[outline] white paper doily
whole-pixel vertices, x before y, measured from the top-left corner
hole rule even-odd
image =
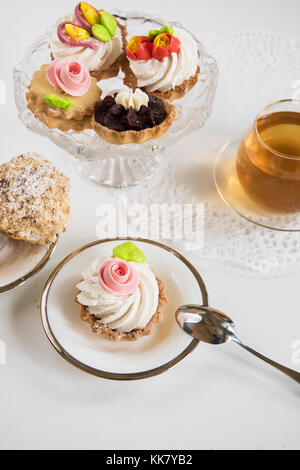
[[[212,35],[201,39],[217,59],[220,70],[220,83],[214,113],[206,129],[199,132],[193,142],[185,144],[197,149],[196,172],[199,165],[206,169],[199,178],[199,190],[194,190],[189,181],[185,185],[180,171],[176,171],[171,158],[162,173],[152,180],[150,184],[130,189],[126,192],[129,205],[139,201],[148,207],[152,204],[203,203],[205,207],[205,231],[204,248],[195,251],[203,259],[229,263],[266,275],[276,275],[296,269],[300,266],[300,233],[281,233],[261,228],[243,220],[228,209],[218,196],[213,184],[212,172],[214,160],[220,147],[237,132],[244,133],[261,108],[274,100],[291,97],[300,92],[297,88],[300,80],[300,40],[281,38],[272,34],[256,32],[237,32],[228,34]],[[186,249],[187,239],[176,243],[176,248]],[[114,198],[120,193],[113,191]]]

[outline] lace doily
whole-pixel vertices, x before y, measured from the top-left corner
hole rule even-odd
[[[194,168],[199,172],[199,165],[206,169],[199,178],[198,188],[194,189],[189,179],[186,185],[181,172],[177,170],[170,157],[169,162],[150,183],[130,189],[124,193],[128,198],[129,205],[138,201],[148,207],[152,204],[170,204],[179,203],[196,204],[203,203],[205,208],[204,229],[204,247],[194,245],[194,253],[203,259],[226,262],[267,275],[274,275],[299,267],[300,259],[300,233],[282,233],[258,227],[244,220],[229,210],[217,195],[212,179],[213,164],[218,150],[225,143],[224,139],[230,140],[239,131],[243,134],[250,125],[259,110],[267,104],[278,99],[289,98],[300,93],[298,89],[300,78],[300,40],[286,39],[267,33],[240,32],[220,35],[210,35],[203,39],[204,43],[218,61],[220,72],[219,88],[212,118],[208,122],[206,128],[194,135],[192,143],[186,142],[186,148],[197,148],[197,156]],[[188,239],[178,242],[167,241],[183,251],[187,249]],[[185,149],[179,144],[181,155]],[[115,198],[120,192],[112,191]]]

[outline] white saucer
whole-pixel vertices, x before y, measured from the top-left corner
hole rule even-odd
[[[21,285],[34,276],[43,269],[50,259],[55,250],[57,243],[42,246],[36,245],[32,245],[28,243],[11,239],[1,234],[0,235],[0,293],[3,293],[13,289]]]
[[[146,240],[133,240],[144,252],[148,262],[155,273],[165,283],[168,306],[164,312],[164,320],[157,326],[153,335],[141,339],[134,343],[126,342],[114,343],[105,338],[94,335],[88,325],[80,319],[80,306],[75,303],[75,298],[78,291],[75,286],[81,279],[81,272],[87,268],[95,258],[111,255],[114,247],[124,240],[107,240],[94,242],[78,250],[67,257],[55,270],[50,277],[42,294],[41,307],[41,317],[46,334],[52,345],[63,358],[84,371],[103,378],[118,380],[137,380],[161,374],[177,364],[190,354],[198,346],[198,341],[193,340],[180,329],[175,320],[175,312],[181,305],[190,304],[208,305],[208,298],[205,285],[197,270],[182,256],[168,247],[158,243]]]

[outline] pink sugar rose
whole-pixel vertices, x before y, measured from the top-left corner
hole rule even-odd
[[[47,78],[51,85],[63,91],[71,96],[78,97],[85,95],[88,91],[91,85],[91,76],[87,68],[82,65],[78,62],[74,61],[61,60],[52,63],[48,68],[46,74]]]
[[[118,258],[110,258],[103,263],[100,268],[99,277],[99,282],[102,287],[108,292],[116,296],[127,296],[131,295],[135,292],[138,287],[139,283],[139,277],[138,273],[133,264]]]

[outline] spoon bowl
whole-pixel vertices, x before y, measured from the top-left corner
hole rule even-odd
[[[231,319],[220,311],[208,307],[192,305],[187,305],[180,308],[176,313],[176,318],[179,325],[186,333],[200,341],[203,342],[214,345],[220,345],[226,343],[232,339],[232,335],[235,334],[235,325]]]

